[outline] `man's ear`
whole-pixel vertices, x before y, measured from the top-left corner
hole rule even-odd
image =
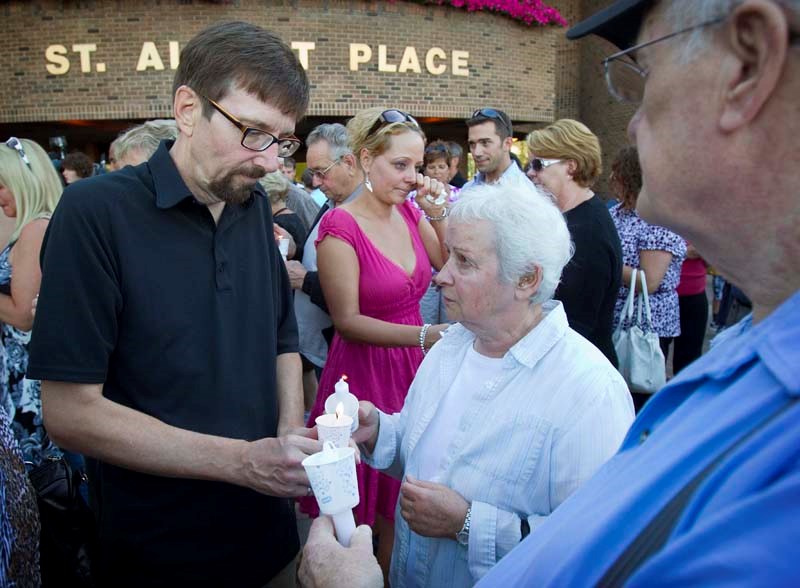
[[[349,153],[342,157],[341,161],[347,168],[351,175],[357,170],[357,164],[356,159],[354,155]]]
[[[769,100],[779,83],[785,68],[787,59],[789,27],[784,13],[777,3],[764,0],[748,0],[735,9],[725,23],[724,50],[728,52],[722,61],[721,73],[725,86],[723,90],[723,103],[719,124],[723,131],[732,132],[755,119]]]
[[[192,136],[195,127],[203,110],[202,100],[196,92],[186,85],[182,85],[177,90],[174,97],[174,117],[177,125],[181,133],[188,136]]]
[[[510,151],[511,148],[513,144],[513,137],[509,136],[510,137],[506,137],[503,141],[503,144],[506,149]]]

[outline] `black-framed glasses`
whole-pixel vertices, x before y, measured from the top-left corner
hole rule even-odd
[[[14,137],[10,137],[5,143],[6,146],[13,149],[17,152],[24,163],[26,164],[30,171],[33,171],[30,161],[23,147],[21,142],[18,138]]]
[[[641,103],[644,94],[646,79],[649,72],[638,64],[633,56],[634,52],[680,35],[723,22],[726,17],[718,17],[634,46],[609,56],[602,61],[605,71],[605,77],[609,93],[617,100],[624,103],[635,104]]]
[[[312,177],[320,181],[323,181],[330,170],[335,166],[341,162],[342,158],[340,157],[335,159],[332,163],[322,170],[311,170],[312,173]]]
[[[474,110],[471,117],[472,119],[481,118],[500,121],[504,127],[508,130],[509,133],[513,135],[513,128],[506,114],[492,108],[482,108]]]
[[[367,138],[372,135],[384,125],[395,123],[412,123],[415,127],[420,128],[419,123],[410,115],[402,111],[395,109],[390,109],[382,112],[367,134]]]
[[[301,141],[295,137],[291,137],[279,138],[266,131],[254,127],[250,127],[241,122],[238,118],[226,111],[223,107],[213,100],[203,96],[216,110],[238,128],[242,132],[241,145],[250,150],[260,152],[264,151],[276,143],[279,145],[278,154],[279,157],[288,157],[294,154],[301,145]]]
[[[559,163],[563,161],[562,159],[553,159],[535,158],[530,161],[529,166],[534,172],[538,173],[550,166]]]

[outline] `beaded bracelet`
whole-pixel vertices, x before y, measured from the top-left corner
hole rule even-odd
[[[419,344],[423,355],[427,355],[427,351],[425,348],[425,341],[428,330],[432,325],[426,322],[421,328],[419,336]]]
[[[426,214],[426,219],[430,222],[442,221],[443,220],[447,218],[449,214],[449,210],[446,206],[445,208],[444,206],[442,214],[438,216],[430,216]]]

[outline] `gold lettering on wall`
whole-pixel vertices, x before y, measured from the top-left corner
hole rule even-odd
[[[165,70],[164,65],[157,48],[154,42],[147,41],[143,43],[139,58],[136,67],[136,71],[146,71],[149,67],[159,71]]]
[[[369,45],[358,43],[350,43],[350,54],[349,67],[350,71],[359,71],[359,65],[367,63],[371,60],[372,55],[372,51]]]
[[[425,73],[436,76],[446,73],[448,69],[448,57],[452,76],[469,77],[469,51],[453,50],[449,55],[442,47],[431,47],[424,54],[424,70],[421,64],[418,49],[412,46],[404,46],[399,63],[390,57],[390,45],[380,44],[377,47],[377,71],[384,73],[421,74]],[[52,75],[64,75],[70,71],[72,65],[67,47],[61,44],[53,44],[45,48],[46,71]],[[146,40],[142,45],[135,68],[137,72],[152,70],[159,71],[165,70],[165,63],[155,42]],[[105,63],[92,63],[93,54],[98,50],[96,43],[78,43],[71,46],[72,52],[77,54],[81,73],[104,72],[108,69]],[[349,43],[349,71],[354,72],[360,71],[361,66],[371,63],[373,59],[373,47],[364,43]],[[312,54],[317,48],[315,42],[295,41],[291,43],[291,49],[297,52],[298,61],[305,70],[310,70]],[[174,70],[178,69],[180,58],[180,43],[171,39],[168,43],[169,69]]]
[[[309,52],[315,49],[315,42],[291,42],[291,49],[298,51],[298,59],[304,70],[309,70]]]
[[[45,57],[48,62],[46,65],[47,72],[53,75],[64,75],[70,70],[70,64],[69,60],[66,56],[67,52],[67,48],[63,45],[54,44],[47,47],[45,51]]]

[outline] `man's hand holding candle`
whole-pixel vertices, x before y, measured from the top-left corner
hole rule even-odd
[[[271,496],[290,497],[306,496],[308,493],[309,481],[301,462],[308,456],[320,451],[321,446],[316,437],[316,430],[301,428],[283,436],[266,438],[244,444],[238,466],[238,478],[241,485]]]
[[[373,552],[371,529],[365,525],[359,526],[351,536],[350,547],[346,548],[339,544],[334,535],[333,525],[330,518],[323,515],[316,519],[312,525],[304,549],[298,577],[301,586],[305,588],[338,588],[344,586],[355,588],[378,588],[383,586],[383,575]]]

